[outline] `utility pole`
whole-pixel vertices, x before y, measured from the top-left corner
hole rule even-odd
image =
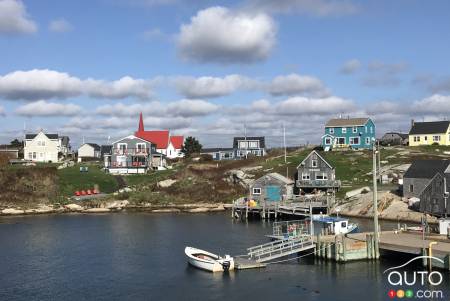
[[[374,222],[374,239],[375,253],[375,257],[378,258],[379,254],[379,234],[378,215],[377,184],[377,154],[376,143],[377,142],[373,141],[373,200]]]
[[[447,179],[448,178],[444,177],[444,207],[445,209],[444,216],[446,220],[448,216],[447,211],[447,205],[449,194],[449,192],[447,190]]]
[[[284,161],[286,165],[287,163],[287,156],[286,145],[286,141],[285,126],[283,121],[283,139],[284,155]]]
[[[248,151],[247,138],[246,126],[246,122],[244,122],[244,133],[245,149],[245,157],[247,160],[248,156],[247,151]]]
[[[377,145],[378,161],[378,175],[380,183],[380,187],[382,185],[382,181],[381,168],[381,150],[380,146],[379,141],[377,141]]]

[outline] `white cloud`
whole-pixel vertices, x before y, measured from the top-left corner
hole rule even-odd
[[[318,79],[314,77],[308,76],[304,76],[296,74],[290,74],[285,76],[279,76],[275,77],[269,85],[268,88],[269,93],[273,95],[312,95],[322,97],[329,95],[328,91],[322,82]]]
[[[108,116],[131,117],[136,117],[142,112],[145,116],[152,115],[160,115],[165,114],[165,109],[160,102],[155,101],[147,104],[127,104],[119,103],[111,105],[103,105],[97,108],[95,112],[100,115]]]
[[[167,107],[167,113],[171,115],[177,116],[188,117],[201,116],[205,116],[211,114],[215,112],[219,109],[219,106],[203,100],[196,100],[185,99],[170,103]]]
[[[37,31],[37,26],[34,21],[30,19],[26,11],[26,8],[22,1],[18,0],[0,0],[0,33],[10,34],[21,33],[33,33]]]
[[[13,100],[21,99],[26,100],[34,100],[56,98],[63,99],[80,95],[85,94],[95,98],[110,98],[117,99],[129,97],[134,97],[142,99],[149,99],[152,95],[151,87],[153,82],[151,80],[135,79],[127,76],[115,81],[108,81],[92,79],[82,80],[66,73],[45,69],[35,69],[27,71],[15,71],[0,77],[0,97]]]
[[[6,114],[5,110],[1,105],[0,107],[0,116],[5,116]]]
[[[359,60],[355,59],[352,59],[348,61],[344,63],[345,64],[341,67],[340,72],[344,74],[352,74],[358,71],[361,67],[361,63]]]
[[[283,115],[294,115],[298,116],[313,115],[335,115],[340,113],[344,113],[353,112],[355,109],[355,105],[352,101],[333,96],[325,98],[317,98],[295,97],[289,98],[283,101],[276,104],[275,109],[278,114]]]
[[[358,11],[358,7],[350,1],[322,0],[249,0],[248,3],[249,8],[255,10],[261,10],[270,13],[299,13],[317,16],[336,16],[356,13]]]
[[[444,95],[436,94],[429,97],[414,102],[411,107],[411,112],[418,114],[432,114],[440,116],[443,114],[450,114],[450,95]]]
[[[275,43],[276,33],[276,27],[274,22],[270,16],[264,13],[258,13],[254,14],[241,12],[235,12],[223,7],[211,7],[200,11],[192,18],[190,23],[181,26],[179,35],[177,41],[178,50],[182,57],[199,62],[240,63],[249,63],[266,59],[269,55]]]
[[[213,77],[207,76],[195,78],[193,77],[178,77],[174,79],[174,82],[177,90],[184,96],[190,98],[207,98],[224,96],[232,93],[239,89],[246,88],[256,85],[255,81],[249,78],[236,74],[229,75],[222,78],[218,77]]]
[[[49,25],[49,29],[50,31],[59,33],[68,32],[72,30],[73,30],[73,26],[66,20],[62,18],[54,20],[52,20]]]
[[[77,105],[73,104],[64,104],[47,102],[44,100],[41,100],[34,102],[23,105],[16,109],[16,114],[29,117],[39,116],[44,117],[49,117],[70,116],[75,115],[81,112],[81,107]]]

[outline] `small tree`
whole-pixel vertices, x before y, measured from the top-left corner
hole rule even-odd
[[[23,146],[23,142],[18,140],[19,139],[15,139],[9,143],[11,144],[9,145],[16,147],[21,147]]]
[[[202,147],[202,146],[197,139],[191,136],[190,136],[185,139],[185,140],[182,151],[185,155],[186,157],[190,157],[193,153],[198,153],[201,151]]]

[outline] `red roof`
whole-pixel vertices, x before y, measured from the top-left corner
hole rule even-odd
[[[172,144],[175,149],[182,149],[183,143],[184,141],[184,137],[182,136],[171,136],[170,139],[171,144]]]
[[[165,149],[168,147],[169,139],[169,131],[167,130],[162,130],[158,131],[136,131],[135,136],[140,138],[151,142],[155,144],[157,149]]]

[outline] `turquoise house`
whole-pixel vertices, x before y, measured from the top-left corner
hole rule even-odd
[[[375,140],[375,123],[369,118],[340,118],[338,119],[332,119],[327,122],[325,126],[325,133],[322,137],[322,147],[327,151],[338,148],[363,149],[371,149],[372,145]]]

